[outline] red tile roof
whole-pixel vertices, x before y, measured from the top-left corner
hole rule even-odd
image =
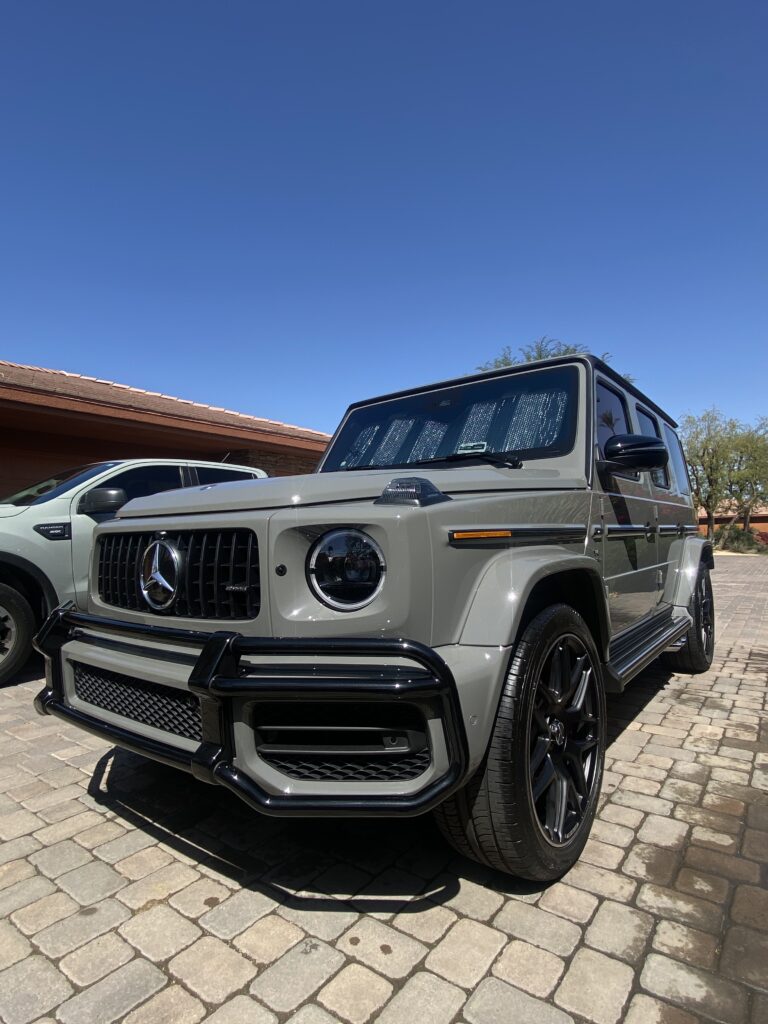
[[[216,427],[250,429],[325,446],[330,436],[325,433],[229,410],[89,376],[64,371],[26,365],[0,360],[0,387],[19,392],[19,398],[23,401],[23,393],[54,395],[64,399],[93,403],[117,409],[166,415]]]

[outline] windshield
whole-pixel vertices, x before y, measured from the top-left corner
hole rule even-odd
[[[460,459],[484,461],[492,454],[513,453],[522,459],[540,459],[566,454],[573,449],[576,429],[578,372],[575,366],[559,366],[546,369],[515,373],[375,403],[352,411],[329,451],[322,468],[323,472],[354,469],[400,467]]]
[[[18,506],[27,506],[38,505],[57,497],[74,487],[119,464],[118,462],[106,462],[63,471],[48,479],[28,487],[7,497],[0,499],[0,504],[8,504]]]

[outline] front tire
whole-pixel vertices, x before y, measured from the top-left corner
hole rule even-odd
[[[35,629],[35,618],[29,603],[19,592],[4,584],[0,584],[0,685],[10,680],[26,662],[31,652],[31,644]]]
[[[503,689],[486,759],[469,783],[435,810],[436,821],[447,839],[460,853],[486,865],[526,879],[546,881],[560,877],[572,867],[584,849],[595,814],[603,770],[605,747],[605,700],[600,659],[593,638],[582,617],[571,607],[560,603],[544,610],[530,622],[515,648]]]

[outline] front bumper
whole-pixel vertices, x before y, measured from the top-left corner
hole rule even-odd
[[[53,714],[120,746],[192,773],[199,780],[225,786],[258,811],[274,816],[413,816],[430,810],[457,789],[468,773],[469,753],[456,684],[449,666],[435,651],[415,641],[384,638],[280,639],[247,637],[235,632],[204,632],[121,621],[84,614],[67,605],[52,612],[34,641],[46,661],[46,686],[34,700],[39,714]],[[312,702],[338,706],[353,701],[355,706],[412,707],[440,732],[441,770],[428,772],[424,786],[360,786],[336,782],[329,793],[322,783],[286,784],[281,791],[270,791],[249,767],[259,760],[243,749],[253,744],[240,709],[252,702]],[[97,709],[74,705],[65,679],[66,647],[86,643],[116,650],[150,653],[157,645],[182,645],[195,656],[184,690],[199,699],[200,727],[199,744],[165,742],[156,730],[134,729],[129,722],[106,721]]]

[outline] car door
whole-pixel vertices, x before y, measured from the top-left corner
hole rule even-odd
[[[603,570],[611,621],[611,630],[614,635],[634,625],[652,612],[658,600],[659,584],[657,570],[656,514],[647,473],[620,473],[601,468],[597,474],[601,521]],[[611,436],[635,432],[625,394],[617,387],[598,376],[595,382],[596,413],[595,418],[597,447],[600,461],[605,459],[604,445]]]
[[[100,478],[97,487],[120,488],[126,492],[127,501],[183,486],[184,480],[182,473],[185,464],[159,463],[149,463],[142,465],[134,465],[126,469],[118,469],[111,476]],[[72,567],[76,604],[85,610],[87,603],[90,558],[93,540],[93,531],[98,522],[108,519],[111,515],[92,516],[79,511],[83,496],[91,488],[86,488],[73,498],[71,512],[72,534]]]
[[[656,511],[657,529],[657,579],[659,586],[657,594],[657,606],[664,604],[664,594],[669,590],[670,574],[674,575],[679,563],[681,547],[679,540],[682,530],[683,522],[688,509],[688,501],[673,489],[673,480],[669,465],[661,469],[652,470],[647,474]],[[635,409],[640,433],[663,440],[669,451],[669,442],[662,434],[658,417],[640,404],[636,404]]]
[[[668,511],[665,522],[660,527],[660,546],[666,534],[666,544],[663,549],[668,563],[662,602],[670,605],[676,588],[676,572],[681,563],[686,535],[698,533],[697,522],[692,503],[690,482],[685,458],[680,441],[672,427],[667,423],[662,421],[663,438],[669,454],[667,469],[669,484],[669,491],[667,495]]]

